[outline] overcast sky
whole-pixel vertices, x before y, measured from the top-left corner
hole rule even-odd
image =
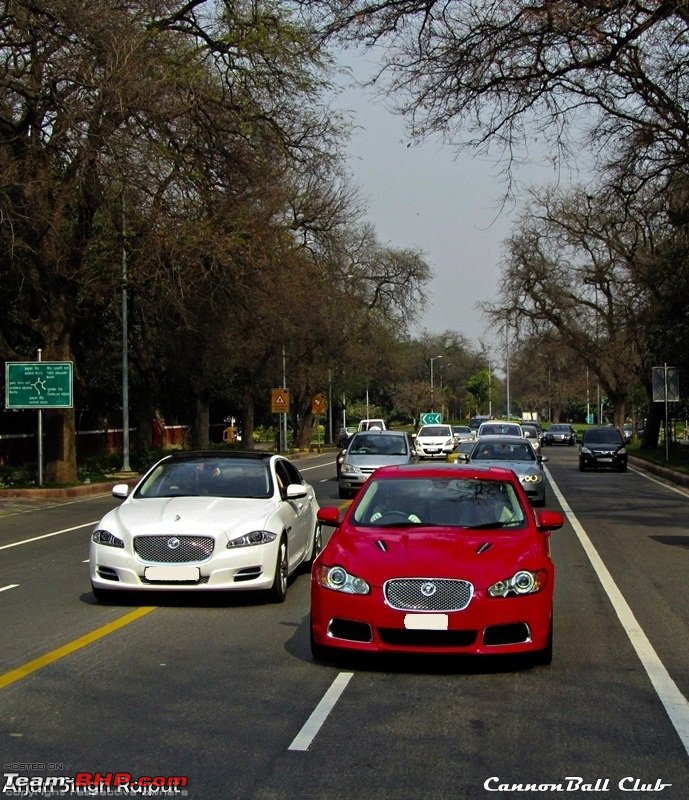
[[[515,214],[514,207],[499,209],[504,190],[497,164],[467,152],[459,156],[451,147],[436,140],[409,148],[404,119],[387,110],[383,101],[368,90],[354,88],[349,83],[334,104],[350,112],[355,126],[348,149],[353,178],[368,209],[366,218],[375,228],[381,244],[397,248],[410,248],[422,251],[435,276],[427,287],[428,302],[412,333],[457,331],[479,349],[479,341],[494,342],[497,334],[489,331],[487,320],[475,306],[478,302],[492,299],[499,284],[504,240],[509,236]],[[521,179],[545,182],[551,179],[546,168],[535,166],[519,170]],[[360,80],[366,75],[366,62],[363,55],[348,53],[345,59]]]

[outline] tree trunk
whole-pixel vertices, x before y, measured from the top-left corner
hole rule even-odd
[[[75,411],[71,409],[47,409],[43,412],[44,416],[45,466],[45,479],[47,483],[62,484],[77,482],[76,434]]]
[[[664,404],[650,401],[649,404],[649,411],[644,430],[641,446],[642,449],[652,449],[658,447],[660,429],[664,418]]]
[[[241,443],[243,449],[253,449],[254,445],[253,437],[254,435],[254,416],[255,402],[253,392],[253,385],[248,381],[242,393],[243,402],[241,431],[242,439]]]
[[[58,484],[75,483],[78,479],[76,445],[76,416],[74,407],[61,409],[48,409],[44,412],[45,470],[45,482]],[[57,336],[50,336],[54,330],[48,329],[47,341],[54,339],[56,343],[47,345],[43,360],[54,360],[60,362],[73,362],[73,356],[67,335],[60,342]]]
[[[192,431],[192,449],[208,449],[210,445],[209,427],[210,423],[209,403],[206,397],[197,395],[194,401],[194,409],[195,413]]]

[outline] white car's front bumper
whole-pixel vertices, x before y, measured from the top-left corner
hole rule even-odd
[[[219,551],[204,561],[169,563],[143,561],[124,548],[117,548],[90,542],[90,575],[92,584],[98,588],[110,590],[173,591],[234,590],[240,591],[269,589],[273,585],[278,555],[278,538],[272,543]],[[165,573],[174,576],[168,578]],[[178,579],[174,579],[176,571]]]

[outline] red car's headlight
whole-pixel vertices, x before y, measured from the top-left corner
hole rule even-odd
[[[366,581],[348,573],[342,566],[332,566],[320,565],[314,572],[314,579],[319,585],[329,589],[346,593],[363,595],[369,593],[370,588]]]
[[[496,598],[509,596],[510,594],[519,595],[532,594],[538,592],[545,586],[547,579],[547,574],[545,570],[530,571],[526,570],[520,570],[511,577],[503,580],[498,581],[488,588],[488,593],[490,597]]]

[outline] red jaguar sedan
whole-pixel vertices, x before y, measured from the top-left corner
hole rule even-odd
[[[432,465],[415,464],[377,469],[344,513],[336,505],[319,509],[318,520],[336,529],[313,565],[311,583],[311,648],[315,659],[326,659],[342,651],[487,655],[531,653],[535,664],[549,664],[552,660],[554,567],[550,556],[549,533],[563,525],[563,515],[555,511],[533,509],[515,474],[509,469],[456,464]]]

